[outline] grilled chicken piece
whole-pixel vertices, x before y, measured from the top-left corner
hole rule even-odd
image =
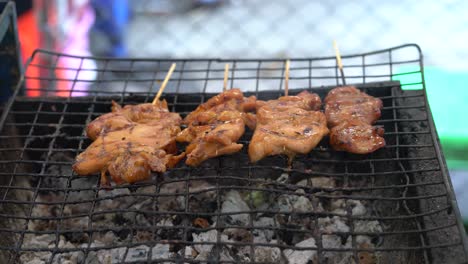
[[[204,103],[200,105],[192,112],[184,118],[183,124],[195,126],[209,124],[217,122],[217,116],[226,111],[232,111],[239,112],[246,125],[251,129],[255,128],[255,112],[257,105],[257,100],[255,96],[251,96],[247,98],[243,96],[243,94],[237,87],[223,92],[211,98]]]
[[[383,137],[384,132],[383,128],[373,126],[360,120],[355,119],[343,122],[331,129],[330,136],[330,142],[334,149],[338,151],[345,151],[357,154],[365,154],[373,152],[378,149],[385,146],[385,141]]]
[[[177,141],[182,142],[190,142],[186,149],[187,157],[186,164],[190,166],[197,166],[202,162],[208,159],[222,155],[231,154],[240,151],[244,145],[236,143],[243,134],[245,130],[245,124],[241,117],[226,121],[219,121],[215,124],[198,126],[191,126],[180,133],[177,137]]]
[[[335,126],[346,120],[354,120],[356,119],[361,120],[369,124],[372,124],[380,118],[383,105],[380,99],[370,96],[351,86],[345,86],[336,88],[330,91],[325,99],[325,112],[327,117],[328,125],[331,127]]]
[[[328,121],[328,125],[331,129],[330,136],[330,143],[333,148],[338,151],[345,151],[358,154],[367,154],[385,146],[385,139],[382,137],[384,132],[383,128],[373,127],[372,124],[380,118],[383,105],[380,99],[370,96],[363,92],[352,86],[345,86],[336,88],[330,91],[325,99],[325,113]]]
[[[134,105],[127,105],[122,108],[120,105],[113,101],[112,104],[112,112],[99,116],[89,124],[86,129],[87,136],[94,141],[102,131],[109,132],[122,129],[129,127],[134,123],[147,124],[151,125],[153,124],[170,125],[175,123],[180,124],[181,120],[179,115],[168,111],[167,102],[164,100],[155,105],[149,103]]]
[[[174,166],[184,157],[184,153],[176,156],[177,150],[175,143],[175,137],[180,131],[179,126],[182,118],[176,113],[170,113],[167,108],[167,104],[164,102],[157,105],[146,104],[121,107],[114,103],[113,112],[102,116],[90,123],[87,129],[87,133],[94,141],[85,151],[77,156],[73,169],[78,174],[85,175],[101,173],[101,182],[104,186],[109,184],[106,173],[108,172],[115,184],[132,183],[148,179],[152,171],[163,172],[169,167]],[[153,115],[154,119],[149,118]]]
[[[300,108],[306,110],[319,111],[322,105],[321,99],[318,95],[314,93],[310,93],[307,91],[303,91],[296,96],[282,96],[275,100],[271,100],[266,102],[264,101],[258,101],[257,105],[257,109],[267,104],[270,108],[281,109],[288,109],[289,107],[293,107]]]
[[[255,162],[267,156],[284,154],[288,156],[290,163],[297,153],[306,154],[312,150],[328,132],[325,115],[321,112],[315,110],[320,109],[321,102],[319,97],[315,94],[305,91],[295,96],[283,96],[276,100],[269,101],[259,108],[257,112],[257,126],[250,143],[248,152],[251,162]]]
[[[182,122],[189,126],[177,136],[176,140],[180,142],[190,142],[186,149],[187,157],[186,164],[190,166],[197,166],[204,161],[210,158],[233,153],[238,152],[244,145],[236,143],[244,133],[246,124],[249,128],[254,128],[256,123],[255,116],[252,112],[256,109],[256,100],[255,96],[245,98],[239,89],[231,89],[215,96],[210,99],[188,115]]]

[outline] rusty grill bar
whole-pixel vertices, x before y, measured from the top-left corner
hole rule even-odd
[[[207,59],[183,60],[83,58],[39,50],[32,57],[25,76],[25,90],[41,95],[34,98],[21,97],[19,87],[1,119],[0,172],[0,257],[11,263],[23,263],[35,257],[47,263],[107,261],[135,263],[152,262],[177,263],[236,263],[240,261],[254,263],[309,261],[316,263],[333,263],[339,260],[366,263],[460,263],[468,261],[461,220],[426,98],[422,68],[422,56],[417,45],[406,45],[380,51],[342,57],[347,83],[356,84],[368,93],[384,101],[383,116],[377,123],[385,128],[386,148],[369,155],[361,156],[331,151],[326,138],[311,154],[297,157],[289,169],[284,157],[269,157],[256,164],[249,164],[245,148],[240,153],[209,160],[196,169],[181,164],[163,175],[156,175],[149,181],[131,185],[115,186],[110,190],[100,187],[98,176],[82,177],[71,172],[72,159],[90,144],[83,131],[87,123],[98,116],[109,111],[111,99],[123,104],[131,104],[151,101],[169,65],[175,61],[178,65],[164,95],[171,109],[184,115],[222,89],[224,63],[231,63],[229,84],[261,99],[273,99],[282,94],[284,65],[283,60],[229,60]],[[318,93],[323,99],[329,89],[339,84],[338,71],[333,57],[291,60],[290,95],[305,89]],[[58,61],[65,58],[76,62],[76,68],[63,68]],[[253,132],[247,131],[240,142],[247,145]]]

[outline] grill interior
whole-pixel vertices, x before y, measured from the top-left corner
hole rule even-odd
[[[459,263],[467,261],[462,225],[425,95],[419,48],[413,44],[370,53],[342,57],[347,81],[355,84],[369,94],[381,98],[384,104],[382,118],[376,123],[385,127],[387,147],[365,156],[332,151],[326,139],[308,155],[298,156],[289,169],[285,157],[269,157],[255,164],[250,164],[245,148],[239,153],[209,160],[196,169],[181,164],[163,175],[154,175],[150,181],[107,189],[99,187],[99,176],[81,177],[70,171],[74,158],[90,144],[84,132],[87,122],[110,110],[111,99],[123,104],[150,102],[172,60],[133,59],[115,60],[92,58],[98,63],[95,68],[86,66],[90,59],[42,51],[35,53],[26,73],[25,90],[42,95],[35,98],[26,98],[17,94],[7,107],[1,123],[0,166],[1,170],[0,257],[10,262],[26,263],[36,258],[48,263],[132,263],[153,262],[176,263],[272,263]],[[277,98],[281,94],[284,63],[280,60],[177,60],[178,66],[164,95],[172,110],[184,115],[221,90],[224,63],[231,63],[230,84],[264,100]],[[322,99],[333,86],[338,84],[338,74],[334,58],[291,59],[290,95],[306,89],[318,93]],[[63,68],[56,64],[63,56],[77,62],[77,68]],[[395,65],[413,68],[395,76]],[[248,144],[252,131],[247,130],[240,143]],[[391,81],[396,76],[410,76],[412,81]],[[43,78],[32,74],[30,68],[48,73]],[[90,81],[86,74],[94,74],[98,79]]]

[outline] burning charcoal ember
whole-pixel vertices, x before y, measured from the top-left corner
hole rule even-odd
[[[370,252],[366,251],[362,251],[358,253],[359,263],[364,264],[374,264],[379,263],[378,258],[378,253]],[[373,247],[368,244],[365,243],[360,245],[359,244],[359,248],[364,249],[372,248]]]
[[[193,220],[193,225],[196,227],[205,228],[209,227],[210,224],[209,224],[208,220],[204,219],[206,218],[201,218],[199,217]]]
[[[264,237],[266,241],[270,241],[273,237],[275,233],[273,229],[266,229],[275,227],[275,223],[273,218],[267,217],[260,217],[259,219],[253,222],[254,227],[260,227],[263,229],[254,229],[252,232],[255,237]]]
[[[289,263],[300,264],[306,264],[310,262],[316,262],[317,255],[317,251],[308,249],[309,250],[291,249],[287,249],[283,251],[283,253]],[[316,247],[316,242],[314,238],[310,238],[295,244],[295,247],[301,248],[312,247]]]
[[[250,209],[246,202],[243,200],[238,191],[233,190],[228,192],[224,195],[224,201],[222,204],[221,213],[233,213],[228,215],[223,215],[222,218],[225,221],[230,224],[244,225],[244,226],[249,224],[249,214],[235,214],[239,212],[249,211]]]

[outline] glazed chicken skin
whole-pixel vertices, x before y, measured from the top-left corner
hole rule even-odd
[[[330,143],[333,148],[338,151],[344,151],[357,154],[367,154],[385,146],[385,139],[382,137],[384,132],[383,128],[373,127],[372,124],[380,118],[383,105],[381,100],[365,93],[352,86],[345,86],[336,88],[330,91],[325,99],[325,112],[330,130]]]
[[[385,146],[385,141],[383,137],[384,132],[383,128],[373,126],[360,120],[352,120],[343,122],[331,129],[330,136],[330,142],[334,149],[338,151],[346,151],[358,154],[364,154],[373,152]]]
[[[383,105],[380,99],[370,96],[354,87],[350,86],[346,86],[344,87],[339,87],[331,90],[325,98],[325,111],[327,118],[328,126],[333,127],[341,123],[346,120],[361,120],[368,124],[372,124],[380,118]]]
[[[113,101],[112,104],[112,112],[99,116],[89,124],[86,129],[87,136],[94,141],[98,137],[101,132],[109,132],[126,128],[134,124],[135,122],[141,124],[165,124],[170,126],[174,124],[180,124],[181,118],[178,114],[172,113],[168,111],[167,102],[164,100],[155,105],[148,103],[133,105],[127,105],[123,107]]]
[[[246,125],[251,128],[255,127],[255,116],[252,112],[256,110],[256,99],[254,95],[246,99],[239,89],[230,89],[211,98],[192,112],[184,119],[183,123],[188,127],[178,134],[176,140],[179,142],[186,142],[190,143],[186,149],[187,157],[186,164],[190,166],[197,166],[207,159],[223,155],[235,153],[241,150],[244,145],[236,143],[244,133]]]
[[[245,122],[240,118],[235,118],[235,119],[224,121],[219,121],[216,123],[208,125],[195,126],[191,126],[184,130],[177,136],[177,140],[181,142],[190,142],[186,149],[187,157],[186,164],[190,166],[197,166],[202,162],[210,158],[235,153],[241,150],[244,145],[236,143],[245,131]]]
[[[109,185],[107,171],[116,184],[132,183],[149,179],[151,171],[164,172],[169,167],[173,167],[184,157],[184,153],[176,155],[177,151],[175,137],[180,130],[181,117],[177,114],[168,111],[166,101],[155,104],[128,105],[123,108],[113,102],[112,112],[99,117],[89,124],[86,131],[89,137],[95,141],[83,152],[77,156],[73,169],[77,174],[86,175],[101,173],[101,185]]]
[[[326,125],[326,119],[324,114],[320,112],[321,102],[318,95],[304,91],[296,96],[283,96],[276,100],[271,100],[262,104],[257,111],[257,125],[249,146],[248,152],[251,162],[256,162],[267,156],[285,154],[289,159],[290,163],[296,154],[307,154],[312,150],[329,131]]]
[[[192,112],[184,118],[183,123],[188,126],[194,126],[210,124],[218,122],[218,117],[222,112],[229,111],[237,112],[249,128],[254,129],[255,127],[255,112],[257,105],[257,100],[255,96],[245,97],[239,88],[234,88],[223,92],[211,98],[204,103],[200,105]]]

